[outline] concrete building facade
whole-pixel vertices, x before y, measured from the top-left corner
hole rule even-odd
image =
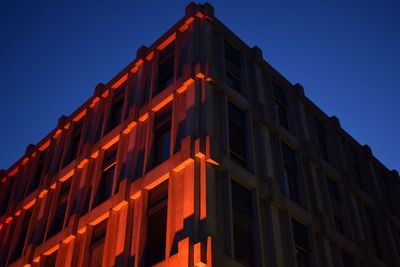
[[[342,129],[337,118],[328,116],[306,97],[300,84],[291,84],[265,61],[258,47],[250,48],[216,18],[211,4],[190,4],[186,7],[185,16],[149,47],[139,47],[136,59],[106,84],[100,84],[95,88],[93,96],[69,116],[61,116],[55,129],[36,145],[29,145],[24,156],[7,170],[0,172],[0,266],[250,266],[327,266],[331,267],[400,266],[400,216],[399,173],[389,170],[375,158],[367,145],[361,145]]]

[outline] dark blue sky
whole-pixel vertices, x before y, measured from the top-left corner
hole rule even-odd
[[[214,6],[216,16],[241,38],[251,46],[256,45],[262,49],[266,60],[293,83],[299,82],[304,86],[306,95],[329,115],[335,115],[340,119],[342,127],[362,144],[369,144],[375,156],[389,168],[400,170],[400,113],[399,109],[400,89],[398,78],[400,74],[400,2],[395,0],[373,1],[265,1],[209,1]],[[63,114],[69,114],[93,94],[95,85],[99,82],[107,82],[124,67],[135,58],[137,48],[142,44],[149,45],[184,15],[184,8],[189,1],[111,1],[25,1],[1,0],[0,6],[0,168],[7,169],[22,156],[28,144],[38,142],[55,127],[58,119]]]

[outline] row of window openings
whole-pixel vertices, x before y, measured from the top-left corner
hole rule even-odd
[[[147,223],[145,252],[144,259],[148,266],[155,264],[161,261],[165,258],[167,217],[168,201],[168,180],[162,183],[148,192]],[[89,249],[89,266],[101,266],[107,226],[107,219],[93,227]],[[62,228],[63,223],[63,219],[65,212],[66,199],[68,196],[68,190],[70,186],[70,182],[65,182],[61,189],[57,210],[49,229],[48,237],[53,235]],[[21,230],[11,255],[9,262],[13,262],[22,256],[25,241],[31,216],[31,209],[30,212],[25,214]],[[57,256],[57,252],[45,257],[45,266],[54,266]]]
[[[234,252],[234,256],[236,260],[248,266],[255,266],[256,255],[254,253],[254,236],[254,214],[252,200],[252,192],[235,182],[232,182],[232,202],[233,232]],[[296,266],[301,267],[310,266],[310,248],[307,227],[296,220],[291,220]],[[342,261],[345,267],[350,267],[354,266],[354,261],[352,256],[342,250]]]
[[[254,216],[251,191],[232,181],[232,197],[234,252],[235,257],[238,261],[250,266],[254,266],[254,228],[253,224]],[[165,249],[168,202],[168,179],[148,192],[148,194],[146,242],[144,260],[148,265],[152,265],[165,259]],[[309,266],[309,257],[310,251],[307,227],[292,218],[292,231],[294,243],[296,263],[298,267]],[[89,250],[90,256],[89,255],[90,266],[101,266],[105,238],[107,225],[107,219],[94,227]],[[15,260],[21,256],[24,240],[25,240],[31,213],[24,215],[23,227],[11,258],[11,262]],[[65,195],[70,185],[65,182],[61,189],[59,201],[59,205],[64,203]],[[345,253],[342,260],[347,263],[353,262],[352,256]],[[55,258],[47,256],[45,266],[53,266],[46,263],[55,264]],[[58,222],[53,218],[53,224]],[[343,265],[346,266],[354,266],[352,265]]]
[[[170,105],[156,114],[154,133],[153,167],[157,165],[169,158],[170,148],[171,105]],[[111,197],[114,184],[115,174],[115,170],[118,142],[105,151],[102,167],[102,172],[92,204],[92,209],[96,207]],[[57,206],[47,232],[46,239],[50,238],[60,231],[64,225],[65,216],[67,211],[68,196],[71,188],[71,179],[69,179],[61,184],[61,188],[57,200]],[[119,192],[119,185],[120,181],[117,182],[115,192]],[[25,236],[21,235],[19,241],[25,241]],[[19,249],[13,253],[16,255],[20,254]],[[88,191],[87,199],[87,203],[90,195]],[[86,204],[84,209],[88,208],[88,204]],[[27,228],[21,232],[26,233]]]
[[[174,70],[174,42],[171,42],[168,46],[161,51],[159,57],[157,94],[173,82]],[[125,82],[115,93],[113,97],[109,115],[104,131],[103,136],[119,125],[122,120],[123,116],[124,97],[125,93]],[[74,160],[78,156],[82,135],[83,120],[77,121],[79,122],[74,123],[72,135],[66,152],[62,162],[62,167],[64,167]],[[38,187],[43,170],[46,153],[42,152],[36,169],[29,185],[24,195],[25,196],[34,191]],[[100,139],[102,128],[101,126],[99,127],[89,127],[88,131],[93,130],[89,128],[97,128],[95,137],[95,142]],[[104,121],[102,117],[100,121]],[[1,212],[4,209],[0,209]]]
[[[171,133],[171,122],[172,106],[171,104],[156,113],[154,128],[154,137],[152,159],[151,165],[149,168],[156,166],[169,158]],[[75,123],[69,147],[64,158],[63,166],[67,165],[77,157],[82,133],[82,119],[79,122]],[[106,158],[108,162],[104,162],[103,171],[100,188],[104,188],[103,185],[106,187],[113,181],[115,164],[116,149],[114,148],[106,152]],[[39,154],[38,162],[33,175],[28,184],[28,188],[25,190],[24,197],[33,192],[39,185],[44,169],[47,150]],[[118,103],[111,109],[109,123],[111,129],[119,124],[120,119],[116,119],[122,117],[122,105],[121,98],[119,95],[114,103]],[[7,185],[9,189],[3,197],[4,201],[3,200],[0,206],[0,214],[4,214],[7,208],[9,196],[12,191],[15,179]],[[103,199],[110,195],[110,189],[102,189],[96,195],[96,199]],[[179,150],[181,146],[177,145],[175,151]],[[114,155],[113,163],[109,163]],[[181,138],[182,133],[180,132],[178,138]]]

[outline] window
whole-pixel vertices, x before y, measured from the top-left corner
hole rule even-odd
[[[16,242],[10,259],[10,263],[15,261],[22,256],[23,251],[25,242],[28,232],[29,225],[31,218],[32,213],[32,209],[29,209],[25,214],[23,220],[21,228]]]
[[[334,217],[335,227],[338,232],[342,234],[346,233],[344,231],[344,226],[342,221],[340,217],[335,215]]]
[[[110,111],[106,128],[105,134],[109,132],[115,128],[116,126],[120,124],[123,117],[124,93],[125,95],[125,83],[123,83],[117,91],[115,91],[112,101],[112,103]]]
[[[377,257],[380,259],[382,259],[382,251],[379,240],[378,235],[377,227],[375,221],[374,215],[372,210],[370,208],[366,207],[365,208],[366,216],[367,221],[366,219],[367,228],[369,231],[369,233],[372,243],[374,249]]]
[[[318,141],[319,148],[321,156],[326,162],[329,162],[328,152],[327,147],[326,140],[326,136],[324,127],[323,122],[316,118],[314,118]]]
[[[102,266],[103,254],[104,247],[107,229],[107,219],[101,222],[93,227],[93,230],[90,243],[89,250],[89,265],[87,266],[96,267],[100,267]]]
[[[240,52],[228,42],[226,40],[225,43],[225,75],[226,73],[225,81],[231,88],[239,92],[241,91],[241,63]]]
[[[231,103],[229,102],[228,106],[229,128],[229,137],[230,153],[230,157],[242,166],[246,168],[247,160],[247,132],[246,113]]]
[[[69,145],[67,153],[66,153],[64,161],[63,166],[66,166],[78,156],[82,130],[83,120],[84,119],[82,119],[77,122],[74,125],[72,136]]]
[[[170,157],[170,151],[171,129],[171,124],[172,106],[173,105],[169,104],[155,114],[154,129],[153,152],[153,166],[156,166],[163,162]]]
[[[10,198],[12,190],[14,185],[15,179],[11,178],[12,179],[9,179],[7,187],[3,192],[2,196],[0,196],[1,200],[0,205],[0,216],[4,214],[6,212]]]
[[[102,168],[102,172],[94,200],[92,208],[96,207],[112,196],[112,191],[114,182],[115,170],[116,161],[118,146],[118,142],[105,151],[103,161]]]
[[[326,177],[327,184],[328,190],[330,197],[338,201],[340,201],[340,198],[338,189],[336,181],[328,177]]]
[[[273,83],[274,97],[274,104],[276,120],[280,126],[281,126],[286,129],[290,129],[288,127],[287,110],[287,107],[286,96],[284,91],[280,86],[275,83]]]
[[[225,42],[225,70],[226,78],[225,80],[228,85],[233,89],[239,92],[241,91],[241,65],[240,52],[228,42],[226,40]]]
[[[60,192],[57,201],[57,208],[56,210],[52,221],[48,232],[46,238],[47,239],[51,237],[63,229],[65,215],[66,215],[68,199],[69,194],[71,186],[71,182],[72,178],[71,178],[66,181],[62,183]]]
[[[292,220],[292,226],[293,236],[295,248],[295,254],[297,265],[295,266],[301,267],[305,267],[309,266],[309,243],[307,230],[306,226],[305,226],[299,222],[293,219]]]
[[[54,267],[56,266],[56,262],[58,253],[58,250],[56,251],[51,254],[46,256],[45,258],[45,262],[44,267]]]
[[[284,177],[283,175],[284,181],[284,188],[287,195],[291,199],[300,203],[300,197],[298,181],[297,174],[297,166],[295,154],[295,151],[284,143],[281,144],[282,150],[284,170]]]
[[[172,42],[166,46],[162,51],[160,51],[158,63],[158,81],[157,92],[160,92],[172,83],[174,79],[174,61],[175,59],[174,54],[175,46],[175,42]]]
[[[341,253],[341,255],[343,267],[354,267],[355,265],[354,266],[354,261],[353,256],[346,252],[342,250]]]
[[[26,194],[27,195],[28,195],[38,188],[43,172],[45,161],[47,150],[45,150],[39,154],[39,158],[33,176],[30,181]]]
[[[251,192],[233,181],[232,186],[232,195],[233,227],[234,251],[235,259],[247,265],[254,266],[254,262],[253,233],[254,229],[253,224],[253,212],[252,203]]]
[[[147,218],[147,226],[146,249],[146,260],[147,266],[153,265],[165,259],[166,239],[167,216],[168,200],[168,180],[162,183],[149,191],[148,199]]]

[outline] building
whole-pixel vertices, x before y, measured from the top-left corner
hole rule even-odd
[[[185,16],[152,45],[138,48],[137,58],[110,81],[95,88],[94,95],[69,116],[61,116],[55,129],[36,145],[29,145],[24,156],[7,170],[0,172],[0,266],[250,266],[327,266],[331,267],[400,266],[400,213],[399,174],[394,170],[390,171],[375,158],[367,145],[361,145],[342,129],[337,117],[329,117],[305,96],[301,84],[293,85],[263,60],[261,51],[256,47],[250,48],[216,18],[210,4],[199,5],[191,3],[186,8]]]

